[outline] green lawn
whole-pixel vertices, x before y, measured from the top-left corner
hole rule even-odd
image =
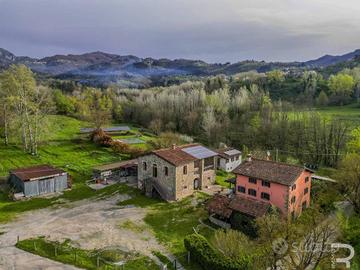
[[[159,266],[154,261],[147,257],[139,254],[126,253],[119,250],[102,251],[96,250],[85,250],[73,247],[69,241],[66,241],[62,243],[48,241],[43,238],[37,238],[33,239],[29,239],[18,242],[16,246],[19,248],[31,253],[70,265],[73,265],[80,268],[92,270],[100,270],[117,269],[112,263],[121,261],[125,262],[124,269],[131,270],[160,270]],[[99,261],[99,268],[98,266]]]
[[[207,198],[205,194],[198,193],[198,194],[188,197],[178,202],[170,203],[160,203],[152,205],[150,213],[146,216],[144,220],[152,229],[157,239],[168,248],[171,253],[175,255],[180,262],[188,269],[202,269],[194,263],[188,265],[186,259],[186,250],[184,246],[184,238],[189,234],[194,233],[194,229],[208,238],[211,238],[213,234],[213,230],[208,229],[207,227],[199,226],[199,219],[202,219],[207,216],[204,206],[204,202]]]
[[[146,197],[137,190],[128,192],[132,198],[118,203],[118,204],[123,206],[130,205],[141,207],[146,207],[149,209],[149,213],[144,218],[145,223],[151,228],[159,242],[168,248],[171,253],[175,255],[180,262],[188,269],[199,270],[199,266],[194,263],[188,265],[186,259],[186,250],[184,246],[184,238],[188,235],[194,233],[194,228],[199,233],[210,239],[212,238],[214,231],[200,224],[199,219],[204,219],[208,217],[204,204],[206,200],[210,196],[199,192],[180,201],[170,203]],[[142,229],[132,224],[123,224],[133,230]]]
[[[79,128],[86,125],[86,123],[64,116],[48,116],[48,129],[52,131],[48,134],[48,140],[40,145],[38,156],[32,156],[23,152],[20,146],[13,144],[9,146],[0,145],[0,176],[6,176],[9,170],[15,168],[39,164],[49,164],[63,169],[70,173],[73,178],[73,186],[71,191],[66,192],[60,197],[70,200],[78,200],[91,197],[103,192],[106,194],[107,190],[110,190],[114,187],[109,187],[103,191],[97,193],[93,191],[85,185],[85,181],[90,179],[93,166],[129,158],[126,156],[113,153],[111,149],[97,146],[90,142],[86,136],[78,134]],[[27,201],[15,202],[8,199],[6,192],[0,190],[0,222],[7,222],[18,213],[30,210],[46,207],[52,204],[56,199],[35,198]]]
[[[229,188],[229,183],[225,182],[225,180],[230,179],[236,176],[232,173],[229,173],[225,171],[221,170],[218,170],[216,173],[216,184],[220,185],[224,187]]]
[[[358,104],[349,104],[351,105],[341,106],[330,106],[316,109],[320,114],[324,116],[328,116],[334,118],[334,117],[339,119],[342,120],[354,121],[358,123],[360,123],[360,105]]]

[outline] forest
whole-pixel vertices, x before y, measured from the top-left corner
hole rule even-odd
[[[25,152],[36,155],[39,142],[46,139],[46,116],[50,114],[60,114],[91,122],[94,127],[99,128],[110,123],[132,123],[148,129],[159,136],[165,132],[189,136],[209,146],[216,148],[224,144],[241,149],[246,153],[250,151],[261,157],[270,152],[274,159],[297,163],[306,163],[315,166],[326,166],[335,167],[347,150],[346,145],[351,140],[356,140],[358,120],[354,119],[342,119],[336,116],[329,116],[321,113],[323,108],[353,108],[357,111],[360,106],[359,100],[360,90],[360,67],[345,69],[326,78],[316,71],[305,71],[301,74],[294,74],[276,70],[265,73],[247,72],[231,76],[213,76],[166,87],[156,87],[145,89],[121,89],[114,87],[99,89],[76,85],[70,90],[54,89],[54,81],[38,81],[35,75],[24,65],[14,65],[1,74],[0,100],[2,105],[0,117],[1,132],[5,145],[12,141],[20,142]]]

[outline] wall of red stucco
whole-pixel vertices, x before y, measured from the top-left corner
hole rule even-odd
[[[290,215],[293,210],[297,216],[301,213],[302,203],[307,200],[307,207],[310,203],[311,179],[311,172],[304,171],[295,182],[297,188],[293,191],[291,191],[291,187],[272,182],[271,183],[270,188],[262,185],[262,179],[257,179],[257,184],[249,183],[249,177],[241,175],[236,175],[236,195],[256,199],[260,201],[268,202],[280,209],[282,213],[286,215]],[[270,194],[270,200],[268,201],[261,198],[261,192],[265,192]],[[248,189],[252,188],[257,191],[256,197],[248,195]],[[243,186],[246,190],[245,194],[238,191],[238,186]],[[297,197],[295,203],[291,204],[291,197],[293,196]],[[308,194],[304,195],[304,190],[308,186],[309,190]],[[305,184],[305,178],[309,176],[309,181]]]

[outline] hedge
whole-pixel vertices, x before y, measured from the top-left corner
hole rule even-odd
[[[184,243],[186,248],[190,253],[191,259],[197,262],[203,269],[220,270],[246,270],[251,268],[252,261],[252,257],[245,256],[241,261],[228,258],[223,255],[219,252],[215,250],[203,236],[198,234],[193,234],[188,236],[184,239]]]

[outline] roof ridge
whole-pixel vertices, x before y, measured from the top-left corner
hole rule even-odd
[[[283,162],[276,161],[272,160],[268,160],[256,158],[252,158],[252,160],[262,161],[272,163],[283,165],[285,165],[291,167],[296,167],[306,169],[306,167],[305,166],[301,166],[296,164],[291,164]],[[245,162],[250,162],[246,160],[245,160]]]

